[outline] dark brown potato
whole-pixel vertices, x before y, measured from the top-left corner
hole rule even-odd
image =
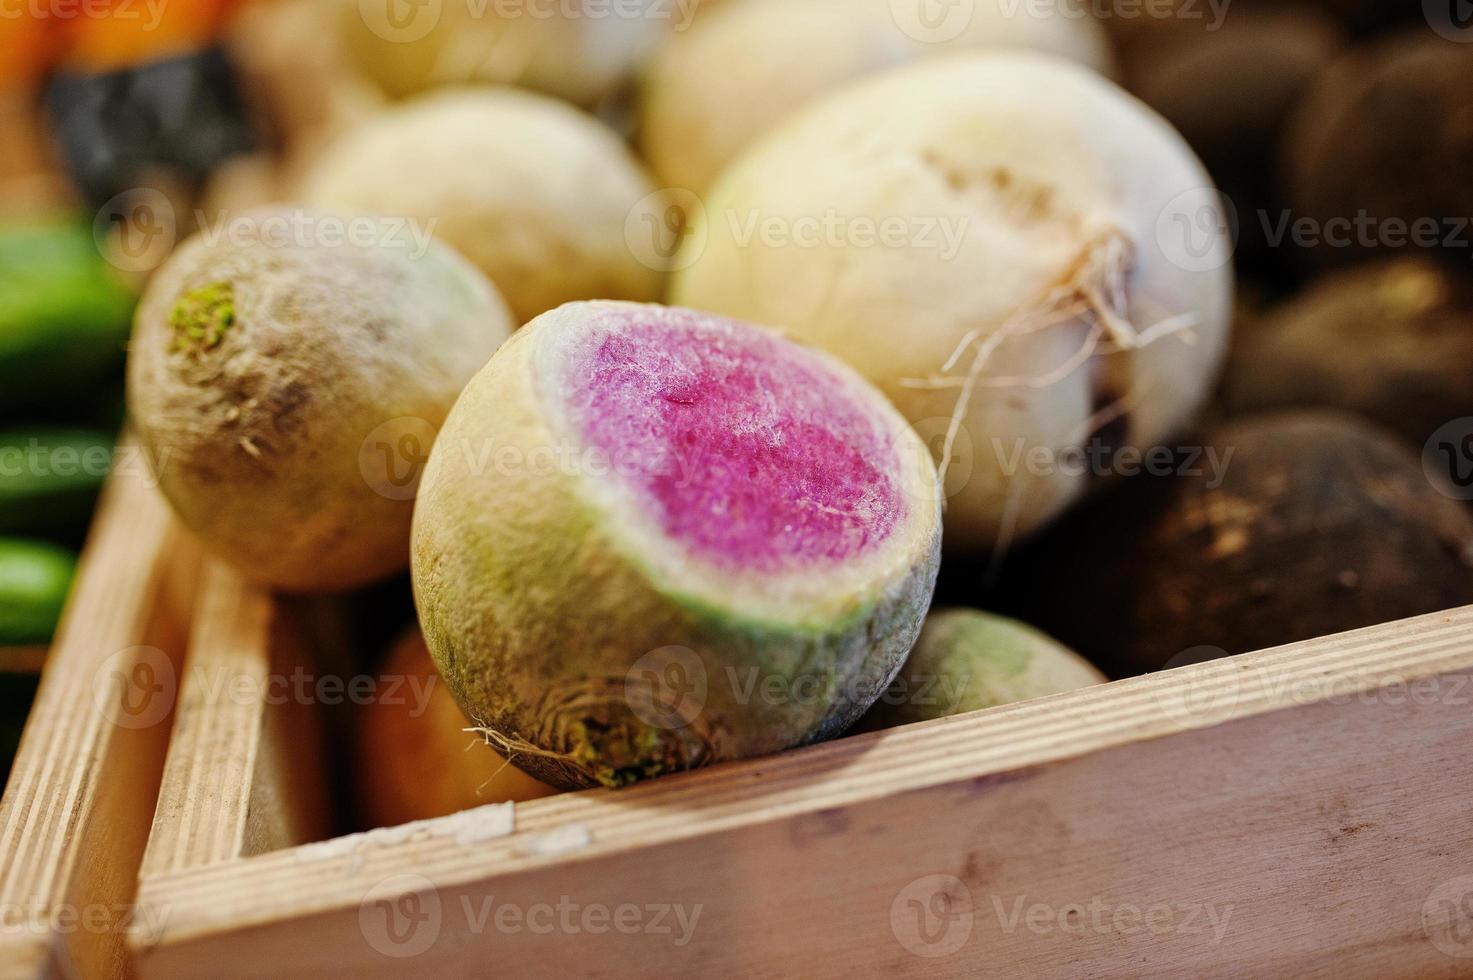
[[[1141,478],[1077,514],[1013,561],[1003,574],[1007,593],[993,603],[1038,625],[1119,677],[1200,659],[1203,646],[1236,654],[1473,603],[1473,521],[1460,505],[1432,489],[1416,457],[1389,434],[1348,415],[1286,412],[1215,427],[1200,440],[1228,461],[1219,484],[1206,461],[1177,457],[1200,468],[1198,475]]]
[[[1455,43],[1425,30],[1351,51],[1322,73],[1296,111],[1285,136],[1283,173],[1294,220],[1308,219],[1310,236],[1290,233],[1307,267],[1345,266],[1374,254],[1423,251],[1465,266],[1473,255],[1473,182],[1467,178],[1473,167],[1473,46]]]
[[[1264,317],[1243,319],[1236,336],[1220,404],[1231,416],[1266,409],[1325,406],[1355,412],[1388,427],[1417,448],[1448,421],[1473,414],[1473,286],[1427,259],[1407,258],[1329,274],[1297,298]]]
[[[1424,6],[1421,0],[1308,0],[1309,5],[1331,13],[1352,29],[1360,33],[1372,32],[1400,24],[1413,22],[1424,16]],[[1445,0],[1451,5],[1455,0]]]
[[[1328,15],[1305,9],[1270,7],[1233,10],[1212,33],[1188,21],[1124,56],[1128,83],[1135,93],[1164,116],[1192,145],[1236,210],[1240,229],[1239,259],[1269,269],[1274,257],[1268,249],[1262,214],[1280,212],[1284,206],[1275,187],[1272,164],[1287,120],[1312,79],[1333,60],[1345,40],[1340,26]]]
[[[1174,43],[1184,37],[1205,37],[1215,33],[1236,9],[1236,4],[1229,5],[1225,12],[1219,13],[1199,0],[1152,0],[1136,10],[1109,11],[1110,15],[1102,17],[1102,21],[1124,62],[1128,72],[1129,61],[1137,54],[1157,44]]]

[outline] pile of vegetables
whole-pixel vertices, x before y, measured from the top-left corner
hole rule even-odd
[[[55,628],[70,582],[76,554],[98,493],[113,464],[114,433],[120,420],[117,374],[121,366],[135,296],[127,283],[101,259],[87,224],[68,218],[0,227],[0,447],[0,660],[5,660],[4,648],[46,644]]]
[[[335,0],[325,20],[257,12],[248,35],[280,46],[239,57],[256,92],[252,155],[211,174],[209,204],[180,222],[178,247],[151,275],[130,325],[128,419],[173,510],[214,556],[271,590],[350,597],[390,590],[414,609],[376,625],[357,655],[434,692],[413,711],[376,702],[354,719],[356,796],[362,822],[387,824],[590,785],[615,786],[867,731],[941,718],[1473,602],[1473,516],[1435,463],[1473,445],[1473,243],[1473,194],[1473,51],[1405,4],[1242,1],[1204,21],[1198,4],[1166,3],[1144,18],[1094,18],[1067,2],[1038,17],[979,0],[961,22],[938,22],[926,0],[735,0],[633,5],[603,20],[565,3],[549,18],[434,3],[387,21],[368,5]],[[80,529],[107,469],[63,473],[56,460],[110,452],[117,364],[135,304],[87,230],[39,226],[0,234],[0,647],[44,643],[60,611]],[[292,93],[293,50],[373,91]],[[324,230],[357,222],[371,234],[330,239]]]
[[[69,215],[0,226],[0,770],[7,769],[35,688],[35,673],[57,628],[76,568],[77,554],[102,485],[114,465],[114,437],[121,418],[120,374],[134,297],[131,286],[101,259],[87,224]]]

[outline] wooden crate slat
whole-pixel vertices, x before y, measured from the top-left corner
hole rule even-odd
[[[235,684],[265,684],[269,664],[265,657],[272,613],[271,600],[256,591],[243,588],[238,577],[214,561],[206,561],[162,784],[149,842],[140,872],[143,876],[240,857],[245,828],[251,775],[260,739],[264,705],[245,702],[230,695]]]
[[[451,821],[437,821],[409,840],[385,836],[284,850],[211,867],[182,868],[142,880],[140,901],[171,911],[162,935],[134,937],[146,977],[180,977],[189,962],[229,962],[231,976],[265,975],[273,969],[351,968],[358,975],[402,975],[401,970],[457,973],[492,955],[535,974],[556,975],[595,962],[659,975],[705,966],[766,975],[796,954],[814,976],[884,964],[912,974],[940,964],[902,950],[876,898],[899,895],[931,864],[964,881],[969,861],[1019,862],[1018,882],[1150,895],[1148,872],[1169,882],[1177,861],[1157,860],[1133,826],[1197,820],[1194,836],[1157,825],[1163,846],[1181,852],[1181,880],[1222,905],[1259,893],[1245,875],[1326,856],[1322,833],[1344,851],[1343,867],[1370,874],[1399,868],[1398,899],[1384,886],[1374,909],[1326,892],[1329,879],[1315,878],[1323,902],[1301,891],[1287,871],[1263,883],[1254,928],[1303,906],[1308,930],[1368,976],[1455,975],[1462,964],[1433,947],[1420,927],[1421,901],[1442,866],[1432,858],[1442,844],[1473,850],[1473,820],[1465,804],[1473,777],[1452,764],[1473,727],[1469,701],[1404,705],[1393,694],[1411,684],[1464,686],[1473,667],[1473,609],[1464,609],[967,716],[834,742],[783,755],[665,779],[620,792],[594,791],[519,805],[515,835],[465,844]],[[409,962],[383,955],[367,938],[361,915],[375,885],[406,893],[428,880],[443,910],[492,895],[526,906],[542,895],[576,894],[593,903],[657,894],[703,904],[721,913],[693,948],[671,949],[605,937],[478,933],[446,911],[437,945]],[[1084,944],[1074,953],[989,932],[984,943],[1059,975],[1073,954],[1092,956],[1125,972],[1137,960],[1224,976],[1313,975],[1314,963],[1305,934],[1257,946],[1245,961],[1193,942]],[[527,842],[569,824],[587,827],[591,843],[570,853],[541,854]],[[1265,806],[1263,844],[1218,831],[1233,824],[1234,807]],[[1417,826],[1384,840],[1408,794],[1418,794]],[[1347,925],[1326,936],[1323,918],[1330,908],[1348,908]],[[1050,819],[1069,832],[1057,848],[1040,850]],[[1078,806],[1116,835],[1113,839],[1067,809],[1077,793]],[[1114,860],[1099,863],[1078,839],[1114,851]],[[1290,773],[1314,791],[1296,796],[1283,783]],[[1279,759],[1253,757],[1271,750],[1298,762],[1278,771]],[[735,890],[754,908],[732,908],[724,895]],[[805,912],[827,901],[822,918]],[[977,918],[979,940],[991,919]]]
[[[0,937],[18,950],[7,962],[60,964],[93,975],[121,975],[126,967],[119,921],[104,931],[58,927],[54,917],[127,904],[132,896],[165,747],[177,668],[182,657],[192,546],[182,538],[156,490],[139,473],[116,473],[108,483],[79,566],[77,581],[52,650],[0,807],[0,909],[26,922],[0,922]],[[30,966],[19,966],[22,975],[32,975]]]
[[[283,677],[305,660],[283,604],[220,562],[207,561],[152,831],[140,874],[145,878],[175,870],[208,865],[310,839],[324,827],[327,810],[320,783],[315,787],[289,775],[293,765],[317,766],[312,726],[289,721],[310,718],[311,705],[273,705],[261,700],[275,677]]]

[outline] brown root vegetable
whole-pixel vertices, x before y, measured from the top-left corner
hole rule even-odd
[[[1150,0],[1135,9],[1110,10],[1111,16],[1101,16],[1101,22],[1126,63],[1136,51],[1184,34],[1205,36],[1216,32],[1228,18],[1228,13],[1236,11],[1237,4],[1210,4],[1197,0]]]
[[[185,243],[155,275],[138,306],[128,365],[128,404],[133,423],[165,495],[181,519],[209,548],[257,582],[293,592],[342,591],[379,579],[407,566],[415,486],[430,443],[463,386],[511,333],[511,316],[497,291],[462,257],[427,238],[412,242],[401,225],[316,211],[254,211]]]
[[[946,717],[1065,692],[1106,682],[1106,677],[1077,654],[1027,624],[977,610],[951,609],[933,611],[927,618],[920,637],[900,673],[858,724],[861,730],[875,730]]]
[[[1244,324],[1235,337],[1221,404],[1232,415],[1266,409],[1323,406],[1355,412],[1390,428],[1413,445],[1420,446],[1443,424],[1473,412],[1473,288],[1437,264],[1421,258],[1408,258],[1329,274],[1299,297],[1261,319]]]
[[[1176,465],[1192,472],[1131,482],[1059,527],[1006,568],[1004,605],[1121,677],[1201,658],[1203,646],[1237,654],[1473,603],[1473,520],[1458,503],[1434,491],[1416,457],[1387,432],[1347,415],[1309,412],[1266,415],[1213,428],[1200,440],[1214,455],[1178,452]]]
[[[1321,74],[1298,108],[1285,134],[1283,172],[1291,211],[1281,216],[1274,230],[1312,268],[1349,264],[1370,255],[1420,250],[1466,264],[1473,252],[1473,233],[1468,223],[1473,213],[1473,185],[1468,179],[1473,151],[1473,49],[1423,32],[1352,50]]]
[[[1269,257],[1261,214],[1283,211],[1271,168],[1284,128],[1298,100],[1315,76],[1332,61],[1343,42],[1342,28],[1327,15],[1303,9],[1274,7],[1235,11],[1212,33],[1190,21],[1177,21],[1177,27],[1146,45],[1138,45],[1126,62],[1127,81],[1133,92],[1163,115],[1189,141],[1237,212],[1240,233],[1239,256],[1262,265]]]
[[[1360,33],[1373,32],[1401,23],[1414,21],[1424,16],[1426,6],[1422,0],[1310,0],[1309,5],[1330,13],[1352,29]]]
[[[412,821],[434,818],[485,804],[531,800],[558,792],[514,767],[474,733],[436,669],[420,631],[414,627],[400,638],[384,667],[385,695],[366,706],[359,722],[357,777],[363,814],[369,826],[394,826]]]

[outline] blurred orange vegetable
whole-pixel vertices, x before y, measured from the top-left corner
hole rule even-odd
[[[80,12],[66,19],[66,45],[62,63],[70,70],[84,72],[105,72],[194,51],[209,44],[218,36],[225,21],[241,0],[88,0],[50,0]]]

